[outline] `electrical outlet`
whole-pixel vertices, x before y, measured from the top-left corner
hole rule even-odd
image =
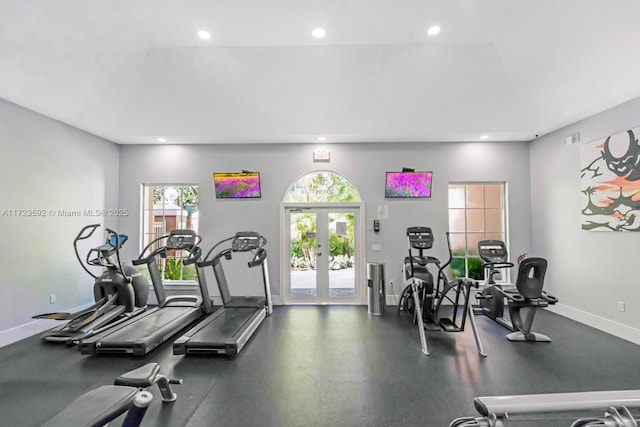
[[[617,310],[621,312],[625,312],[625,303],[622,301],[618,301],[617,304]]]
[[[50,304],[52,304],[56,303],[57,299],[57,296],[54,292],[53,294],[50,294]]]
[[[388,280],[388,283],[391,288],[393,288],[393,286],[394,284],[392,279]]]

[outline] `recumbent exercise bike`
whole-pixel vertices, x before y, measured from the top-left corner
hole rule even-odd
[[[478,243],[479,255],[483,262],[484,275],[486,279],[486,283],[482,291],[476,294],[476,298],[479,302],[478,312],[487,316],[512,332],[506,336],[509,341],[524,341],[547,342],[552,341],[549,337],[531,330],[537,309],[558,303],[558,299],[543,289],[547,265],[547,259],[537,257],[525,258],[519,263],[516,281],[515,285],[496,284],[494,276],[500,273],[502,269],[514,267],[514,264],[508,261],[508,254],[505,243],[499,240],[483,240]],[[510,321],[504,317],[505,299],[509,312]]]

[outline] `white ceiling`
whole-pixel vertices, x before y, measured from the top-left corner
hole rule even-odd
[[[442,141],[471,141],[488,134],[489,140],[528,141],[640,95],[640,0],[631,0],[182,0],[0,0],[0,97],[118,143],[156,143],[159,136],[167,137],[168,143],[236,143],[315,142],[322,135],[330,142]],[[426,29],[435,23],[443,29],[438,37],[427,37]],[[318,26],[327,29],[324,39],[313,39],[311,31]],[[212,32],[211,40],[200,40],[195,33],[202,28]]]

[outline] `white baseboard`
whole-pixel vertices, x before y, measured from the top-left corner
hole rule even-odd
[[[18,341],[43,332],[61,324],[61,321],[42,319],[37,319],[21,325],[20,325],[4,331],[0,331],[0,348]],[[91,306],[93,302],[71,309],[66,311],[73,312],[82,310]]]
[[[394,295],[386,294],[385,293],[385,297],[386,303],[387,305],[391,305],[396,306],[398,303],[398,297]]]
[[[0,347],[3,347],[33,335],[41,333],[58,325],[60,322],[53,320],[45,320],[38,319],[22,325],[0,332]]]
[[[571,307],[560,303],[547,307],[548,310],[584,324],[608,333],[636,344],[640,344],[640,329],[634,328],[587,312],[582,310]]]

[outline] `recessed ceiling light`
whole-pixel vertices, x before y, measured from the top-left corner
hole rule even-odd
[[[479,139],[484,140],[488,139],[490,137],[487,135],[483,135],[479,137]]]
[[[326,141],[326,137],[318,137],[318,141],[321,142],[322,142]]]
[[[326,33],[326,31],[322,28],[316,28],[312,31],[312,35],[316,38],[321,38],[325,37]]]
[[[162,143],[167,142],[167,139],[163,137],[159,137],[158,136],[157,141]]]
[[[441,27],[436,25],[429,28],[428,27],[427,34],[430,36],[434,36],[440,33],[441,31]]]
[[[206,40],[210,39],[211,37],[211,33],[205,30],[199,30],[197,34],[201,39]]]

